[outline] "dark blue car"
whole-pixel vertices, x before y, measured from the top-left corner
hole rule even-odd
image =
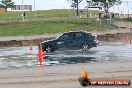
[[[91,33],[83,31],[74,31],[72,32],[68,32],[64,33],[55,39],[46,41],[44,42],[42,42],[42,47],[43,51],[45,51],[49,53],[54,51],[57,50],[62,49],[60,50],[65,49],[83,49],[81,50],[86,51],[93,47],[97,47],[98,43],[99,43],[95,36],[94,37]]]

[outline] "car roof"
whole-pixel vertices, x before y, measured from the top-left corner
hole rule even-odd
[[[80,32],[85,33],[89,33],[91,32],[83,31],[70,31],[68,32],[63,32],[66,33],[76,33]]]
[[[92,34],[90,32],[84,31],[68,31],[70,32],[65,32],[60,35],[56,37],[56,39],[63,35],[63,34],[70,33],[76,33],[80,32],[83,33],[87,33]]]

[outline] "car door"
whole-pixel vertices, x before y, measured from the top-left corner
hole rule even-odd
[[[80,46],[84,43],[85,43],[85,35],[81,32],[76,32],[75,35],[75,46],[77,49],[81,47]]]
[[[57,44],[59,49],[73,49],[75,45],[75,40],[74,33],[65,33],[61,36],[60,37]]]

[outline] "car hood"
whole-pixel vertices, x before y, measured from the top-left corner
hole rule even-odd
[[[48,43],[53,42],[58,40],[55,39],[51,39],[53,40],[47,40],[41,43],[43,44],[44,43]]]

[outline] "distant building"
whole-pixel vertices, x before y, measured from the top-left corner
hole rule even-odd
[[[32,5],[14,5],[14,7],[9,10],[11,11],[32,11]]]
[[[5,12],[7,10],[2,6],[0,4],[0,12]]]

